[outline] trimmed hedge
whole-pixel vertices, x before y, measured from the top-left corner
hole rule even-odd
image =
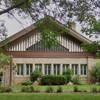
[[[32,81],[28,80],[21,83],[23,85],[32,85],[34,83]]]
[[[45,75],[47,76],[42,76],[42,77],[41,81],[42,85],[62,85],[66,83],[66,76],[62,75]]]

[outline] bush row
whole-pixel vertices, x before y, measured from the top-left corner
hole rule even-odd
[[[32,81],[28,80],[23,82],[22,81],[22,85],[32,85],[34,83]]]
[[[34,86],[25,86],[21,88],[21,92],[40,92],[39,88],[37,87],[38,88],[34,88]]]
[[[0,93],[11,92],[12,92],[12,88],[10,87],[0,87]]]
[[[66,76],[62,75],[45,75],[47,76],[42,76],[41,83],[43,85],[62,85],[66,83]]]

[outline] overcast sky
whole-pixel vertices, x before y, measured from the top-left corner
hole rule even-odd
[[[21,21],[22,25],[15,19],[14,18],[8,18],[7,16],[4,16],[4,15],[0,16],[0,19],[5,20],[5,25],[8,31],[7,32],[9,38],[11,35],[13,35],[21,30],[27,27],[32,24],[31,20],[27,19],[26,20],[23,20],[19,16],[16,15],[16,18],[20,21]],[[87,36],[85,34],[81,33],[80,29],[81,30],[81,26],[78,23],[76,24],[76,30],[79,33],[88,38],[90,38]],[[91,38],[91,40],[95,40],[95,38],[94,37]],[[22,26],[24,26],[22,27]]]

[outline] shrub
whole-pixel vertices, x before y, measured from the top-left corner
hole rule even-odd
[[[100,82],[100,62],[99,62],[95,64],[92,68],[90,72],[90,75]]]
[[[22,82],[22,85],[32,85],[34,83],[32,81],[28,80],[29,81]]]
[[[53,92],[53,87],[51,86],[49,86],[47,87],[45,92],[49,93]]]
[[[28,90],[30,90],[28,86],[25,86],[21,88],[21,92],[31,92]]]
[[[37,81],[37,78],[41,78],[42,77],[42,73],[40,71],[36,70],[32,72],[30,76],[30,79],[33,83],[36,79]]]
[[[40,91],[39,87],[36,87],[35,92],[40,92]]]
[[[21,88],[21,92],[27,92],[26,86]]]
[[[66,77],[62,75],[45,75],[47,76],[43,76],[41,80],[41,83],[44,85],[62,85],[66,83]]]
[[[12,92],[12,88],[10,87],[0,87],[0,93],[8,92]]]
[[[92,87],[91,90],[91,92],[99,92],[97,88],[96,87]]]
[[[74,92],[79,92],[79,90],[77,86],[74,86]]]
[[[82,85],[82,83],[80,75],[78,75],[74,77],[72,81],[73,81],[73,84],[78,85]]]
[[[32,86],[28,87],[30,88],[30,92],[34,92],[34,87]]]
[[[62,92],[62,87],[60,85],[57,89],[57,93]]]
[[[21,92],[34,92],[34,87],[32,86],[25,86],[21,88]]]
[[[67,76],[66,77],[66,83],[70,82],[72,79],[72,70],[69,68],[67,68],[67,70],[63,72],[63,75]]]

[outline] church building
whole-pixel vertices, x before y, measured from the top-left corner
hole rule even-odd
[[[73,29],[69,29],[61,23],[51,17],[50,16],[50,21],[51,19],[54,23],[58,24],[60,28],[65,30],[65,33],[58,37],[58,39],[60,42],[58,46],[59,47],[53,47],[50,49],[48,49],[43,46],[42,45],[42,40],[39,40],[39,37],[41,33],[39,31],[34,25],[30,26],[27,28],[19,32],[8,38],[8,44],[7,42],[8,48],[8,50],[4,51],[4,54],[7,55],[12,55],[13,57],[13,62],[16,67],[17,71],[16,75],[15,76],[15,85],[19,84],[24,81],[29,79],[30,75],[30,73],[36,69],[42,72],[44,76],[45,75],[61,75],[65,69],[66,71],[68,67],[72,69],[74,77],[76,75],[80,75],[83,82],[90,83],[91,81],[89,74],[89,70],[91,70],[91,67],[99,61],[99,59],[96,59],[94,54],[92,53],[84,52],[81,46],[81,44],[85,42],[88,43],[93,43],[90,40],[78,33],[74,30]],[[71,31],[67,33],[66,29],[67,30]],[[3,46],[2,47],[3,49]]]

